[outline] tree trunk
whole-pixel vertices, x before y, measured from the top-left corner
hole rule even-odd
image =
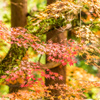
[[[27,19],[26,15],[27,13],[27,0],[11,0],[11,27],[24,27],[27,23]],[[24,56],[26,52],[25,48],[23,47],[19,47],[15,44],[12,44],[10,49],[7,55],[4,59],[1,64],[2,64],[2,68],[4,68],[4,66],[9,67],[9,65],[13,65],[11,66],[16,65],[18,65],[18,61],[17,63],[16,59],[19,59],[20,62],[21,60]],[[12,92],[16,92],[19,88],[20,84],[18,87],[13,87],[13,85],[10,86],[9,84],[10,90],[8,91]],[[12,59],[15,58],[15,60]],[[6,67],[5,70],[7,70]]]
[[[11,26],[14,27],[24,27],[26,24],[26,19],[27,7],[26,3],[27,5],[27,0],[11,0]],[[10,49],[8,53],[5,58],[4,58],[0,64],[0,69],[3,71],[0,73],[2,76],[2,73],[6,70],[7,70],[9,65],[17,65],[17,63],[16,59],[18,59],[21,61],[22,58],[25,54],[25,48],[21,47],[19,47],[15,44],[12,44]],[[15,59],[13,59],[14,57]]]
[[[27,21],[26,15],[27,13],[27,0],[11,0],[11,27],[24,27],[26,25]]]
[[[54,86],[56,84],[60,84],[58,85],[62,84],[66,84],[66,66],[62,66],[61,68],[61,63],[60,65],[54,68],[49,69],[53,72],[58,73],[58,74],[63,76],[63,80],[59,80],[57,77],[55,80],[51,79],[47,79],[46,77],[45,81],[45,85],[47,86],[52,85]],[[62,39],[64,44],[65,42],[66,44],[66,40],[65,39],[67,38],[67,34],[65,30],[65,32],[61,32],[57,30],[54,30],[47,33],[47,40],[46,40],[47,42],[50,38],[53,42],[54,43],[59,43]],[[59,94],[60,96],[60,91],[58,89],[54,89],[50,91],[52,92],[50,93],[52,96],[56,96],[54,98],[54,100],[61,100],[59,99],[58,98]],[[49,4],[54,2],[57,0],[47,0],[47,5],[49,5]],[[45,71],[46,74],[49,74],[47,73],[49,72]],[[47,59],[46,62],[48,63]],[[62,91],[64,91],[63,89]]]
[[[63,76],[63,80],[59,80],[57,77],[55,80],[46,78],[45,80],[45,84],[46,86],[53,85],[53,86],[58,83],[59,85],[62,84],[66,84],[66,66],[62,66],[60,63],[57,67],[49,69],[53,72],[58,73],[58,74]],[[67,35],[66,31],[64,32],[60,32],[56,30],[52,31],[51,31],[47,33],[47,41],[49,37],[52,37],[51,39],[53,42],[54,43],[58,43],[62,40],[64,40],[63,43],[66,43],[66,40],[63,39],[66,39]],[[55,99],[53,100],[60,100],[57,98],[56,97],[60,95],[60,94],[59,90],[55,89],[57,90],[52,90],[51,92],[52,94],[50,95],[55,96]],[[51,36],[53,32],[54,33],[57,35],[53,36],[54,37],[50,36],[51,33]],[[48,74],[47,70],[46,73],[47,74]],[[47,61],[46,61],[47,63],[49,62]],[[57,34],[58,33],[60,34]],[[63,89],[63,91],[64,91],[64,90]]]

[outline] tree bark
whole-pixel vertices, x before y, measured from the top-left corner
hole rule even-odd
[[[27,0],[11,0],[11,27],[24,27],[27,23],[27,16],[26,18],[27,10]]]

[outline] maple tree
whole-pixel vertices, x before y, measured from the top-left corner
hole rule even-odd
[[[70,69],[74,64],[77,61],[76,56],[79,55],[85,58],[87,64],[91,64],[96,66],[99,67],[98,63],[100,50],[99,49],[99,35],[94,34],[99,30],[94,31],[94,27],[98,26],[99,28],[99,12],[100,8],[99,6],[100,2],[94,1],[93,2],[89,1],[81,1],[79,5],[77,2],[67,1],[58,1],[48,6],[47,6],[45,10],[38,12],[31,17],[30,16],[27,26],[24,28],[20,28],[22,27],[7,29],[6,27],[1,21],[0,24],[0,37],[12,45],[6,57],[2,60],[0,64],[0,68],[1,72],[0,71],[2,81],[1,84],[6,84],[9,86],[11,86],[19,88],[23,88],[23,89],[14,94],[14,93],[5,96],[7,97],[15,99],[16,98],[29,100],[27,99],[31,98],[35,99],[40,98],[42,98],[54,100],[64,99],[68,100],[69,99],[82,99],[86,98],[84,94],[86,92],[92,87],[95,86],[95,87],[100,86],[99,82],[98,82],[100,79],[86,73],[84,70],[77,68]],[[53,37],[55,35],[56,37],[58,33],[59,34],[60,30],[62,32],[66,30],[71,30],[78,38],[78,40],[66,40],[67,43],[62,42],[65,41],[65,40],[59,41],[59,43],[54,43],[50,40],[49,39]],[[27,51],[30,46],[37,54],[41,54],[41,55],[45,54],[49,55],[47,57],[48,61],[45,65],[40,63],[41,56],[38,61],[39,62],[34,63],[36,62],[29,61],[29,55]],[[47,43],[43,42],[41,39],[41,35],[46,34],[52,34],[47,38],[49,38]],[[58,66],[58,72],[60,69],[61,73],[67,74],[67,78],[58,73],[57,74],[57,68],[55,73],[55,71],[50,70],[54,69]],[[46,86],[43,77],[44,77],[49,80],[53,80],[54,83],[51,83]],[[85,76],[88,76],[89,78],[83,80],[83,78],[79,77],[80,81],[75,78],[81,75],[80,72]],[[62,67],[68,64],[71,65],[67,69],[67,71]],[[40,77],[36,78],[35,73],[40,73]],[[90,81],[89,79],[90,77],[94,78],[95,82]],[[62,85],[63,81],[67,81],[67,83]],[[56,94],[55,95],[56,91],[60,91],[58,92],[60,93]],[[91,10],[93,15],[90,14]],[[84,15],[88,17],[84,18]],[[27,95],[24,98],[23,95]],[[45,69],[47,73],[44,72]],[[24,90],[26,88],[28,90]],[[51,90],[55,90],[54,92]],[[89,14],[88,16],[86,15]],[[77,71],[80,70],[79,72]],[[60,84],[59,83],[60,80]]]

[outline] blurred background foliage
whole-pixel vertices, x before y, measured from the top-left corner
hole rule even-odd
[[[11,22],[10,24],[11,19],[10,4],[10,0],[0,0],[0,12],[1,10],[0,16],[0,20],[1,20],[5,23],[8,28],[12,27],[11,26]],[[46,6],[47,1],[45,0],[28,0],[28,13],[35,12],[33,11],[43,10]],[[85,61],[83,60],[80,61],[80,59],[79,61],[80,57],[77,57],[77,59],[78,63],[74,65],[80,68],[82,68],[87,72],[92,74],[96,76],[96,75],[98,71],[98,69],[94,66],[89,65],[85,64]],[[10,45],[5,42],[6,41],[0,40],[0,61],[5,57],[10,47]],[[38,58],[42,55],[35,54],[37,53],[31,49],[33,48],[29,48],[28,52],[29,56],[29,60],[32,61],[36,62],[40,59]],[[94,88],[88,93],[86,93],[86,95],[88,98],[92,98],[92,99],[96,100],[96,96],[100,90],[98,88]],[[5,85],[0,85],[0,94],[7,94],[9,91],[9,87]],[[44,64],[45,63],[45,59],[46,57],[44,54],[41,58],[40,62]],[[100,27],[97,26],[96,28],[95,26],[91,29],[94,31],[98,31],[100,28]],[[45,41],[45,37],[44,35],[43,41]],[[38,75],[35,76],[39,77]]]

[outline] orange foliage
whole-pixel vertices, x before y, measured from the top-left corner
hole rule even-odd
[[[88,73],[84,70],[81,68],[76,67],[72,66],[73,67],[69,66],[68,65],[66,72],[67,70],[67,78],[66,80],[67,82],[65,86],[59,85],[55,85],[58,86],[58,89],[62,88],[66,90],[66,93],[62,94],[64,93],[60,93],[63,95],[57,97],[59,98],[59,99],[63,97],[61,96],[66,96],[66,100],[85,100],[83,99],[87,96],[84,95],[84,93],[88,93],[91,89],[91,88],[96,87],[100,87],[100,80],[97,76],[96,78],[95,76]],[[49,89],[47,88],[53,89],[54,87],[55,86],[44,87],[43,85],[43,87],[40,85],[41,83],[40,84],[38,80],[38,84],[34,84],[33,87],[31,87],[23,88],[16,93],[14,93],[6,95],[6,97],[12,98],[20,100],[29,100],[29,98],[31,98],[35,99],[35,100],[39,98],[43,98],[45,96],[45,92],[49,93],[48,94],[47,96],[52,99],[49,100],[53,100],[55,98],[51,98],[53,97],[49,94],[51,92],[45,89]]]

